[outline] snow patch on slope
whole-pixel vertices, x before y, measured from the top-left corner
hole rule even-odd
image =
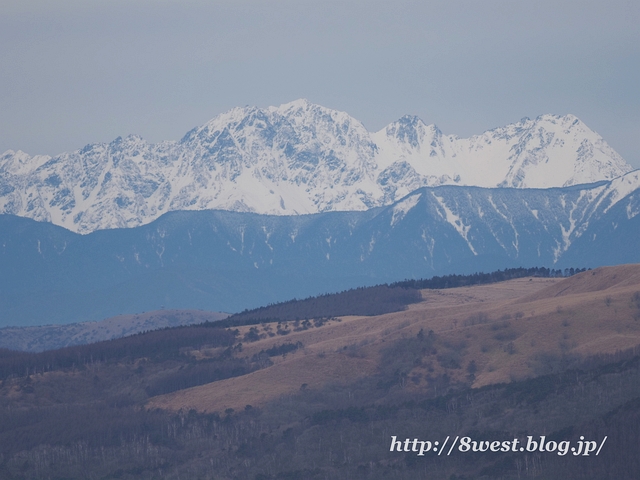
[[[473,254],[477,255],[476,251],[469,239],[469,233],[472,225],[466,225],[460,216],[456,215],[446,204],[443,198],[438,197],[435,193],[432,193],[433,197],[438,203],[438,204],[444,213],[440,212],[441,216],[452,226],[465,241]]]
[[[411,196],[394,205],[392,212],[391,226],[394,226],[405,217],[408,212],[415,207],[421,198],[421,194],[418,193]]]

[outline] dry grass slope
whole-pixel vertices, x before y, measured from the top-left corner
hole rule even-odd
[[[147,407],[175,410],[222,411],[229,408],[242,409],[247,405],[258,406],[305,388],[318,388],[333,383],[347,384],[372,375],[386,367],[380,362],[394,360],[389,348],[432,330],[437,340],[434,352],[422,354],[403,375],[402,386],[407,391],[432,395],[438,387],[433,379],[446,374],[452,382],[470,382],[475,387],[531,377],[556,371],[589,356],[611,353],[640,345],[640,264],[595,269],[566,279],[526,278],[495,284],[444,290],[423,290],[423,302],[412,305],[405,311],[370,317],[344,317],[330,321],[318,328],[302,330],[292,322],[265,324],[256,327],[261,340],[243,344],[242,355],[249,357],[286,342],[301,342],[305,347],[283,357],[276,357],[273,365],[247,375],[200,386],[152,398]],[[251,327],[242,327],[241,338]],[[291,333],[276,336],[277,331]],[[205,350],[197,355],[208,355]]]

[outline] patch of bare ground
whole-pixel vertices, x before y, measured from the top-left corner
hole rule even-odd
[[[344,317],[326,322],[320,326],[303,329],[291,322],[264,324],[253,327],[256,341],[243,343],[243,355],[250,357],[278,345],[300,342],[304,347],[284,357],[273,358],[273,365],[250,374],[152,398],[147,407],[176,410],[223,411],[228,408],[243,408],[247,405],[258,406],[304,388],[318,388],[331,383],[350,383],[375,374],[385,367],[381,362],[393,362],[393,352],[403,355],[403,347],[431,332],[434,340],[428,349],[416,350],[415,358],[399,380],[404,390],[432,395],[444,375],[450,383],[465,383],[477,387],[559,371],[570,363],[598,354],[611,353],[640,345],[640,282],[640,265],[626,265],[589,271],[567,279],[524,278],[495,284],[444,290],[426,290],[422,292],[424,301],[410,306],[407,310],[373,317]],[[240,338],[250,332],[251,327],[241,327]]]

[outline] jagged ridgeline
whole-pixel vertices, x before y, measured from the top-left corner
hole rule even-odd
[[[376,133],[368,132],[362,123],[346,114],[301,100],[265,109],[252,107],[236,108],[189,132],[178,142],[168,141],[153,145],[134,135],[105,144],[88,144],[84,148],[52,157],[8,151],[0,156],[0,212],[53,222],[76,232],[87,233],[97,229],[142,226],[169,211],[215,209],[283,215],[362,210],[391,204],[420,187],[444,185],[528,188],[561,187],[613,179],[633,170],[604,140],[573,115],[543,115],[533,120],[527,119],[465,139],[444,133],[416,117],[405,116]]]
[[[485,273],[481,272],[468,275],[454,275],[436,276],[428,279],[408,280],[393,283],[347,290],[339,293],[316,296],[300,300],[296,299],[241,312],[220,321],[207,323],[210,325],[232,327],[230,326],[253,325],[267,321],[294,321],[350,315],[358,315],[371,316],[404,310],[408,305],[422,301],[419,289],[442,289],[485,284],[532,276],[539,277],[557,277],[570,276],[585,271],[586,268],[568,268],[563,270],[540,267],[524,268],[520,267]]]

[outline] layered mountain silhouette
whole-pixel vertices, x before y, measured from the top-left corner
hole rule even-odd
[[[0,316],[0,325],[20,325],[95,320],[118,314],[166,308],[193,308],[232,312],[273,302],[379,283],[453,273],[470,273],[518,266],[585,267],[640,262],[640,172],[632,172],[612,181],[550,189],[460,187],[456,186],[422,187],[389,206],[357,211],[285,216],[214,210],[171,212],[146,225],[125,229],[100,230],[83,236],[55,225],[9,215],[0,216]]]

